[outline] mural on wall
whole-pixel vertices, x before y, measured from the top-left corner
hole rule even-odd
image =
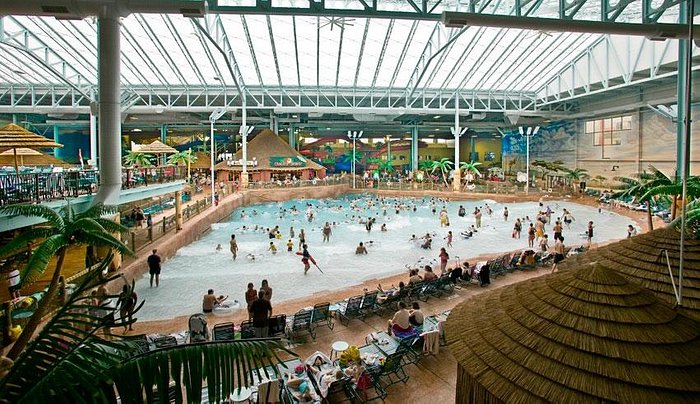
[[[576,140],[577,131],[575,123],[567,121],[558,121],[549,123],[545,126],[541,127],[537,135],[530,137],[530,157],[531,161],[536,159],[551,160],[555,157],[559,160],[563,161],[565,165],[573,166],[575,162]],[[503,155],[507,160],[515,162],[513,169],[524,169],[527,150],[527,140],[525,136],[520,135],[517,129],[505,133],[502,144],[502,151]]]

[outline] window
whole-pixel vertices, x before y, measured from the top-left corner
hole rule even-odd
[[[404,161],[406,160],[406,156],[404,155],[400,155],[399,158],[400,161]]]
[[[618,117],[607,118],[589,121],[585,121],[585,133],[593,136],[593,146],[614,145],[620,145],[622,136],[625,132],[631,130],[631,116],[620,116]]]

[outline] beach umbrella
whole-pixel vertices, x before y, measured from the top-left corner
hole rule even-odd
[[[39,156],[43,154],[38,151],[32,149],[26,148],[14,148],[14,149],[4,151],[4,152],[0,153],[0,156],[19,156],[20,160],[20,165],[24,165],[24,156]]]
[[[157,140],[149,144],[143,145],[132,144],[132,151],[136,151],[148,154],[162,155],[169,154],[173,154],[179,152],[175,149],[165,144],[158,140]]]
[[[0,150],[12,150],[16,172],[19,173],[18,169],[17,150],[21,148],[37,149],[62,147],[64,146],[51,140],[27,130],[20,126],[15,124],[8,124],[0,129]]]
[[[615,271],[593,262],[573,270],[543,276],[483,293],[461,303],[450,312],[444,328],[450,351],[458,362],[456,400],[458,404],[470,402],[573,402],[577,403],[592,402],[696,402],[700,396],[700,323],[680,313],[648,290]]]

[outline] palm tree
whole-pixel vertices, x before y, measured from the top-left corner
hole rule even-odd
[[[612,195],[613,199],[626,196],[632,196],[640,202],[645,203],[647,212],[647,218],[650,232],[653,228],[651,204],[654,195],[648,194],[651,189],[673,184],[673,181],[660,171],[650,165],[651,173],[644,172],[637,175],[639,179],[627,177],[614,177],[615,180],[623,183],[626,187],[625,189]]]
[[[291,353],[274,340],[245,340],[190,344],[146,352],[133,339],[113,336],[110,341],[97,336],[97,331],[105,326],[110,317],[114,315],[116,328],[130,323],[119,316],[118,308],[95,304],[89,293],[96,287],[118,279],[120,275],[102,279],[100,275],[109,265],[113,256],[109,254],[96,269],[88,273],[65,303],[60,307],[14,364],[9,373],[0,380],[0,402],[56,402],[73,401],[116,402],[117,391],[122,403],[139,403],[144,401],[151,402],[156,398],[168,403],[168,393],[175,393],[178,402],[183,402],[183,389],[185,393],[184,402],[197,402],[201,401],[203,380],[207,380],[209,401],[220,402],[240,387],[253,385],[253,372],[261,379],[279,377],[278,365],[282,362],[276,354],[279,350]],[[172,382],[178,387],[174,390],[167,388]],[[118,296],[106,296],[113,299]]]
[[[672,196],[672,215],[671,219],[674,220],[677,215],[677,201],[682,195],[683,185],[681,180],[672,180],[656,169],[656,181],[648,187],[647,192],[640,197],[640,201],[644,202],[658,196]],[[689,198],[696,198],[700,197],[700,177],[694,176],[688,177],[687,196]]]
[[[537,167],[541,170],[542,174],[542,180],[545,180],[547,174],[551,172],[558,172],[564,170],[564,165],[562,161],[558,160],[552,161],[540,160],[536,160],[531,163],[532,167]]]
[[[382,171],[386,174],[387,174],[394,171],[393,162],[389,160],[388,161],[384,161],[379,164],[378,169],[378,170]]]
[[[472,159],[469,163],[465,162],[461,162],[460,165],[460,169],[461,169],[464,176],[467,180],[466,185],[470,184],[469,178],[465,174],[473,173],[476,177],[481,177],[481,174],[477,167],[478,166],[482,164],[479,162],[474,162]]]
[[[327,157],[332,157],[334,154],[334,150],[331,144],[325,144],[323,148],[327,155]]]
[[[356,164],[360,162],[364,156],[363,152],[361,151],[357,151],[356,149],[355,154],[355,162]],[[343,153],[343,155],[347,160],[352,162],[353,156],[353,152],[352,150],[348,150]]]
[[[194,163],[198,160],[197,156],[193,153],[191,149],[186,150],[178,152],[170,156],[167,161],[168,164],[177,165],[185,165]]]
[[[127,166],[134,167],[136,166],[141,167],[148,167],[152,166],[150,159],[154,157],[151,155],[136,151],[129,151],[123,158],[124,162]]]
[[[452,168],[453,164],[450,159],[445,157],[438,161],[431,161],[431,172],[434,172],[439,169],[442,174],[442,176],[445,186],[448,186],[447,178],[447,174]]]
[[[36,281],[46,270],[51,259],[57,255],[55,267],[47,292],[22,333],[7,356],[14,360],[22,351],[30,340],[56,294],[68,247],[76,245],[88,245],[98,247],[107,247],[123,254],[133,254],[129,248],[112,235],[128,231],[126,227],[102,217],[118,212],[116,207],[98,204],[77,215],[68,203],[59,213],[47,206],[39,205],[17,204],[0,208],[0,214],[5,214],[11,217],[20,216],[41,218],[46,221],[47,225],[32,228],[16,237],[0,249],[0,258],[14,255],[26,248],[27,243],[41,240],[40,244],[33,252],[21,274],[22,281],[28,283]]]
[[[563,170],[565,173],[565,177],[570,183],[572,187],[575,191],[576,184],[590,177],[587,173],[586,169],[577,168],[573,169],[564,168]]]

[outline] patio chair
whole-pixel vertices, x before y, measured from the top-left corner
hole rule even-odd
[[[132,348],[129,352],[129,356],[134,356],[149,352],[150,348],[148,341],[145,334],[130,336],[125,336],[121,338],[130,344]]]
[[[235,339],[234,323],[230,322],[216,324],[213,328],[212,333],[214,341],[231,341]]]
[[[274,316],[269,318],[269,325],[268,336],[270,337],[282,335],[285,333],[286,325],[286,314],[282,314]]]
[[[190,316],[188,323],[189,327],[189,331],[190,343],[208,341],[210,336],[207,324],[207,320],[205,314],[200,313]]]
[[[365,316],[371,313],[376,313],[377,307],[377,301],[378,291],[375,290],[364,295],[360,309],[363,315]]]
[[[177,341],[175,337],[173,336],[160,336],[153,341],[154,344],[157,349],[163,348],[172,347],[177,345]]]
[[[363,316],[361,309],[362,302],[363,296],[361,295],[350,297],[344,305],[338,312],[340,319],[341,323],[347,326],[352,318],[362,318]]]
[[[422,346],[420,343],[420,337],[409,337],[407,338],[399,339],[399,344],[396,353],[403,353],[403,365],[413,364],[417,363],[422,357]]]
[[[282,402],[281,395],[282,390],[283,392],[283,379],[276,379],[274,380],[269,380],[261,382],[257,387],[257,392],[254,399],[253,399],[255,403],[262,404],[271,404],[278,403]]]
[[[315,305],[313,309],[312,320],[313,324],[323,323],[321,325],[326,325],[331,331],[334,327],[333,319],[330,313],[330,303],[326,302],[327,303],[320,303]]]
[[[417,282],[407,287],[408,289],[406,297],[404,300],[407,304],[410,304],[412,300],[416,300],[427,301],[428,297],[423,291],[425,287],[425,282]]]
[[[378,304],[376,309],[378,314],[385,314],[389,312],[393,312],[397,310],[397,303],[406,299],[408,295],[409,289],[408,287],[404,287],[403,289],[385,299],[384,302]]]
[[[356,400],[360,400],[358,395],[356,394],[349,377],[344,377],[333,382],[328,387],[327,395],[320,401],[324,404],[352,402]]]
[[[405,383],[410,378],[403,369],[404,364],[403,363],[405,352],[398,351],[386,357],[383,366],[374,366],[367,368],[368,372],[372,375],[373,379],[377,384],[377,388],[385,392],[387,388],[400,382]]]
[[[248,339],[255,338],[255,331],[253,325],[252,320],[246,320],[241,323],[240,329],[241,335],[241,339]]]
[[[425,292],[436,298],[452,294],[454,291],[454,285],[451,280],[449,276],[445,275],[437,279],[431,283],[431,287]]]
[[[290,339],[295,336],[302,332],[308,332],[311,336],[314,341],[316,336],[315,330],[315,326],[312,322],[312,315],[313,311],[311,310],[302,309],[295,314],[292,321],[291,327],[287,329],[287,334]]]

